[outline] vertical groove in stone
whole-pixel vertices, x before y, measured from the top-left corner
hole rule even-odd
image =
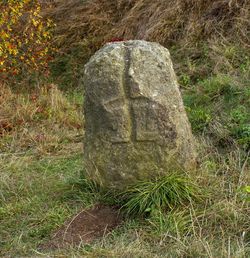
[[[131,59],[130,51],[131,51],[129,47],[126,44],[125,47],[125,54],[124,58],[125,66],[124,72],[123,85],[125,96],[125,104],[127,108],[129,119],[130,127],[129,125],[130,135],[131,142],[134,142],[136,139],[136,129],[135,118],[132,104],[131,100],[130,91],[130,84],[129,71]]]

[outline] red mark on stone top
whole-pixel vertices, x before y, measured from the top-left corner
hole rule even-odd
[[[108,42],[112,43],[110,42],[120,42],[125,40],[121,38],[113,38]]]

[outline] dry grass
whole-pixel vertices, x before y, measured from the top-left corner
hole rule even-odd
[[[40,153],[49,153],[54,150],[59,149],[62,142],[66,142],[75,138],[76,141],[79,141],[83,126],[83,118],[81,112],[81,103],[73,102],[73,104],[69,102],[69,101],[57,87],[56,85],[51,84],[39,88],[29,93],[16,93],[11,90],[11,88],[5,85],[1,85],[0,90],[0,145],[1,151],[6,151],[11,152],[22,151],[32,149]]]
[[[194,84],[198,80],[219,73],[237,73],[245,55],[249,55],[250,43],[250,2],[246,0],[172,0],[166,1],[158,0],[154,1],[144,0],[118,0],[114,1],[96,0],[76,0],[62,1],[54,0],[50,8],[44,8],[44,15],[53,19],[57,25],[55,29],[54,43],[59,51],[52,69],[53,76],[58,81],[74,88],[79,84],[79,74],[83,66],[94,52],[108,42],[117,40],[140,39],[159,42],[170,50],[177,75],[187,74]],[[67,16],[67,22],[64,21]]]
[[[82,129],[82,118],[79,104],[82,100],[77,97],[67,96],[57,89],[56,85],[48,85],[29,93],[14,93],[8,86],[0,87],[1,97],[1,127],[0,145],[1,149],[0,160],[0,230],[3,234],[3,238],[0,242],[1,248],[0,254],[14,256],[34,256],[43,255],[47,256],[102,257],[167,257],[189,257],[248,257],[250,252],[250,227],[249,216],[250,208],[249,204],[245,199],[241,187],[250,184],[250,172],[249,153],[243,151],[234,146],[223,153],[216,148],[210,138],[203,135],[198,137],[199,145],[200,169],[190,175],[203,191],[210,193],[203,203],[194,203],[182,210],[171,213],[158,214],[149,220],[140,221],[136,220],[127,220],[124,226],[104,236],[89,245],[82,244],[75,248],[42,252],[38,249],[41,242],[47,240],[54,229],[61,226],[67,218],[86,206],[95,203],[98,199],[100,194],[91,192],[84,186],[80,191],[78,184],[68,183],[70,178],[77,182],[82,165],[82,143],[76,144],[81,139]],[[7,123],[9,127],[2,125]]]
[[[201,41],[206,41],[217,38],[238,41],[245,47],[250,47],[250,41],[249,33],[250,23],[250,2],[247,0],[211,0],[207,1],[199,0],[175,0],[163,1],[159,0],[155,1],[143,0],[119,0],[115,1],[95,0],[89,1],[73,0],[68,1],[54,1],[54,7],[45,10],[45,14],[55,19],[57,25],[56,34],[56,42],[61,48],[66,49],[73,44],[82,43],[84,42],[94,49],[98,48],[104,43],[110,41],[114,38],[131,39],[141,39],[158,42],[168,47],[174,44],[191,46]],[[65,17],[67,17],[67,23],[65,23]]]

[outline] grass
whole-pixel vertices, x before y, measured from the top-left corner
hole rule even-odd
[[[137,0],[125,1],[127,0],[113,1],[95,0],[93,1],[72,0],[68,1],[62,1],[49,8],[44,10],[44,14],[54,19],[57,25],[56,29],[55,42],[63,52],[80,45],[86,46],[87,55],[91,54],[87,50],[94,51],[105,43],[115,38],[132,39],[143,39],[158,42],[167,47],[181,43],[180,46],[187,45],[194,46],[204,40],[205,41],[216,38],[226,38],[235,39],[237,36],[245,47],[249,44],[248,32],[249,20],[249,12],[250,6],[247,0],[240,1],[222,2],[218,0],[207,1],[173,0],[163,2],[158,0],[153,2],[151,1]],[[226,54],[231,57],[234,53],[234,48],[228,48]],[[68,23],[65,25],[64,15],[68,16]]]
[[[0,144],[1,151],[8,152],[18,152],[27,151],[30,149],[38,154],[48,154],[52,152],[60,150],[64,143],[69,142],[77,142],[81,141],[82,130],[83,126],[83,118],[81,114],[80,108],[82,100],[78,99],[72,94],[67,97],[73,102],[73,106],[64,95],[63,97],[61,90],[60,92],[55,85],[50,84],[28,93],[15,93],[8,87],[4,85],[1,85],[1,92],[0,101],[1,105],[0,114],[0,135],[2,136]]]
[[[249,88],[250,66],[247,30],[249,26],[249,10],[250,6],[248,1],[192,1],[122,1],[82,1],[62,1],[53,7],[46,10],[46,15],[56,17],[55,43],[60,52],[51,66],[51,79],[54,83],[42,83],[36,77],[33,83],[40,83],[29,90],[12,89],[7,85],[0,85],[0,256],[7,257],[33,256],[78,257],[172,257],[223,257],[246,258],[250,256],[250,204],[249,200],[250,170],[250,115],[250,92]],[[127,39],[145,39],[159,42],[170,49],[185,105],[198,144],[199,168],[183,178],[178,174],[154,181],[141,182],[119,195],[101,188],[82,176],[82,145],[84,121],[82,115],[82,86],[79,79],[83,65],[97,48],[116,37]],[[53,231],[78,212],[97,203],[122,204],[128,215],[123,225],[90,244],[64,249],[45,251],[39,250],[39,245],[49,239]],[[208,193],[202,200],[194,201],[199,193]],[[65,14],[69,21],[65,24]]]
[[[65,1],[51,1],[53,5],[44,10],[44,15],[54,20],[57,25],[54,32],[53,43],[59,51],[51,68],[53,79],[60,82],[60,87],[66,88],[79,86],[79,75],[82,70],[83,66],[93,53],[106,43],[116,38],[127,40],[140,39],[158,42],[169,49],[175,60],[175,70],[180,73],[180,77],[187,79],[189,77],[191,81],[206,78],[217,73],[227,73],[231,71],[248,70],[249,64],[249,54],[245,54],[249,49],[249,37],[250,5],[248,0],[236,0],[228,1],[212,0],[208,1],[196,0],[171,0],[167,1],[123,0],[116,1],[94,0],[90,1],[76,0],[69,0]],[[64,16],[68,16],[68,21],[65,25]]]
[[[67,181],[71,176],[79,177],[79,171],[82,167],[81,157],[78,153],[69,157],[61,158],[41,158],[37,160],[32,157],[20,157],[11,156],[11,162],[6,167],[7,158],[1,158],[1,164],[0,221],[1,240],[0,242],[2,255],[9,255],[14,252],[15,255],[28,255],[32,249],[35,249],[39,243],[51,233],[51,231],[63,223],[65,219],[74,214],[83,204],[80,198],[71,198],[77,195],[77,191],[70,187]],[[84,204],[87,206],[91,204],[84,197]]]
[[[1,234],[0,241],[0,255],[9,255],[15,245],[15,255],[26,255],[40,243],[54,229],[60,225],[70,216],[76,212],[80,202],[81,196],[68,181],[71,177],[79,177],[82,166],[81,154],[82,124],[83,120],[79,110],[80,100],[73,95],[65,96],[52,84],[30,93],[15,93],[5,85],[1,85],[0,151],[0,230]],[[84,198],[85,205],[90,205],[91,199]]]
[[[54,87],[52,91],[46,87],[30,93],[15,93],[6,86],[1,88],[2,102],[1,111],[12,130],[2,126],[0,141],[1,150],[0,159],[0,229],[1,233],[0,244],[1,256],[39,256],[130,257],[166,257],[166,252],[169,257],[248,257],[250,253],[250,231],[248,194],[245,190],[250,181],[249,174],[249,153],[240,143],[232,142],[225,148],[216,144],[210,133],[210,121],[207,130],[195,132],[199,145],[200,169],[185,177],[175,174],[167,178],[160,179],[155,182],[143,182],[128,190],[119,201],[126,199],[124,206],[129,214],[150,214],[150,216],[129,216],[122,226],[91,244],[48,252],[39,250],[40,244],[48,240],[53,231],[78,212],[99,202],[117,203],[117,197],[101,189],[96,185],[82,177],[82,130],[78,125],[83,123],[81,108],[82,97],[79,92],[64,93]],[[245,94],[240,94],[241,102],[239,106],[233,97],[228,104],[233,109],[228,110],[234,123],[246,123],[248,117],[244,111],[248,104]],[[194,185],[198,185],[202,192],[209,192],[208,196],[200,202],[191,201],[197,194]],[[199,90],[192,89],[185,93],[186,98],[196,94],[198,106],[203,104],[198,100],[203,97]],[[202,87],[213,79],[215,82],[219,78],[212,78],[208,81],[200,81],[197,87]],[[46,140],[39,140],[33,136],[41,134],[41,127]],[[52,115],[42,111],[42,115],[36,110],[41,107],[51,111]],[[211,90],[206,89],[206,94],[214,96],[214,85]],[[225,91],[223,91],[218,99],[224,103]],[[206,103],[210,105],[213,113],[213,98]],[[17,122],[20,118],[23,121],[21,125]]]
[[[249,115],[250,111],[249,96],[249,87],[248,79],[250,75],[249,66],[248,69],[241,73],[241,76],[237,76],[228,74],[222,74],[220,73],[216,75],[199,81],[192,86],[187,86],[189,82],[184,85],[184,100],[192,127],[194,132],[210,136],[212,138],[222,147],[226,145],[231,146],[233,142],[237,142],[239,146],[247,151],[250,147],[249,136],[249,131],[250,119]],[[183,78],[181,78],[181,83],[183,83]]]
[[[168,175],[168,176],[156,179],[157,180],[139,182],[125,190],[120,196],[121,199],[124,199],[124,203],[121,209],[125,210],[126,214],[132,216],[138,216],[147,215],[153,216],[157,213],[162,211],[171,210],[178,206],[183,205],[187,202],[194,201],[198,198],[199,192],[199,188],[193,183],[185,177],[177,172],[173,172],[173,174]]]

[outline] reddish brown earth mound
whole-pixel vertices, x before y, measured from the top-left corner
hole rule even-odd
[[[91,209],[82,211],[69,220],[60,228],[55,232],[50,241],[42,245],[40,249],[53,249],[66,247],[70,245],[72,246],[76,246],[82,243],[87,244],[98,238],[103,236],[122,223],[122,218],[117,209],[113,207],[102,205],[96,205]]]

